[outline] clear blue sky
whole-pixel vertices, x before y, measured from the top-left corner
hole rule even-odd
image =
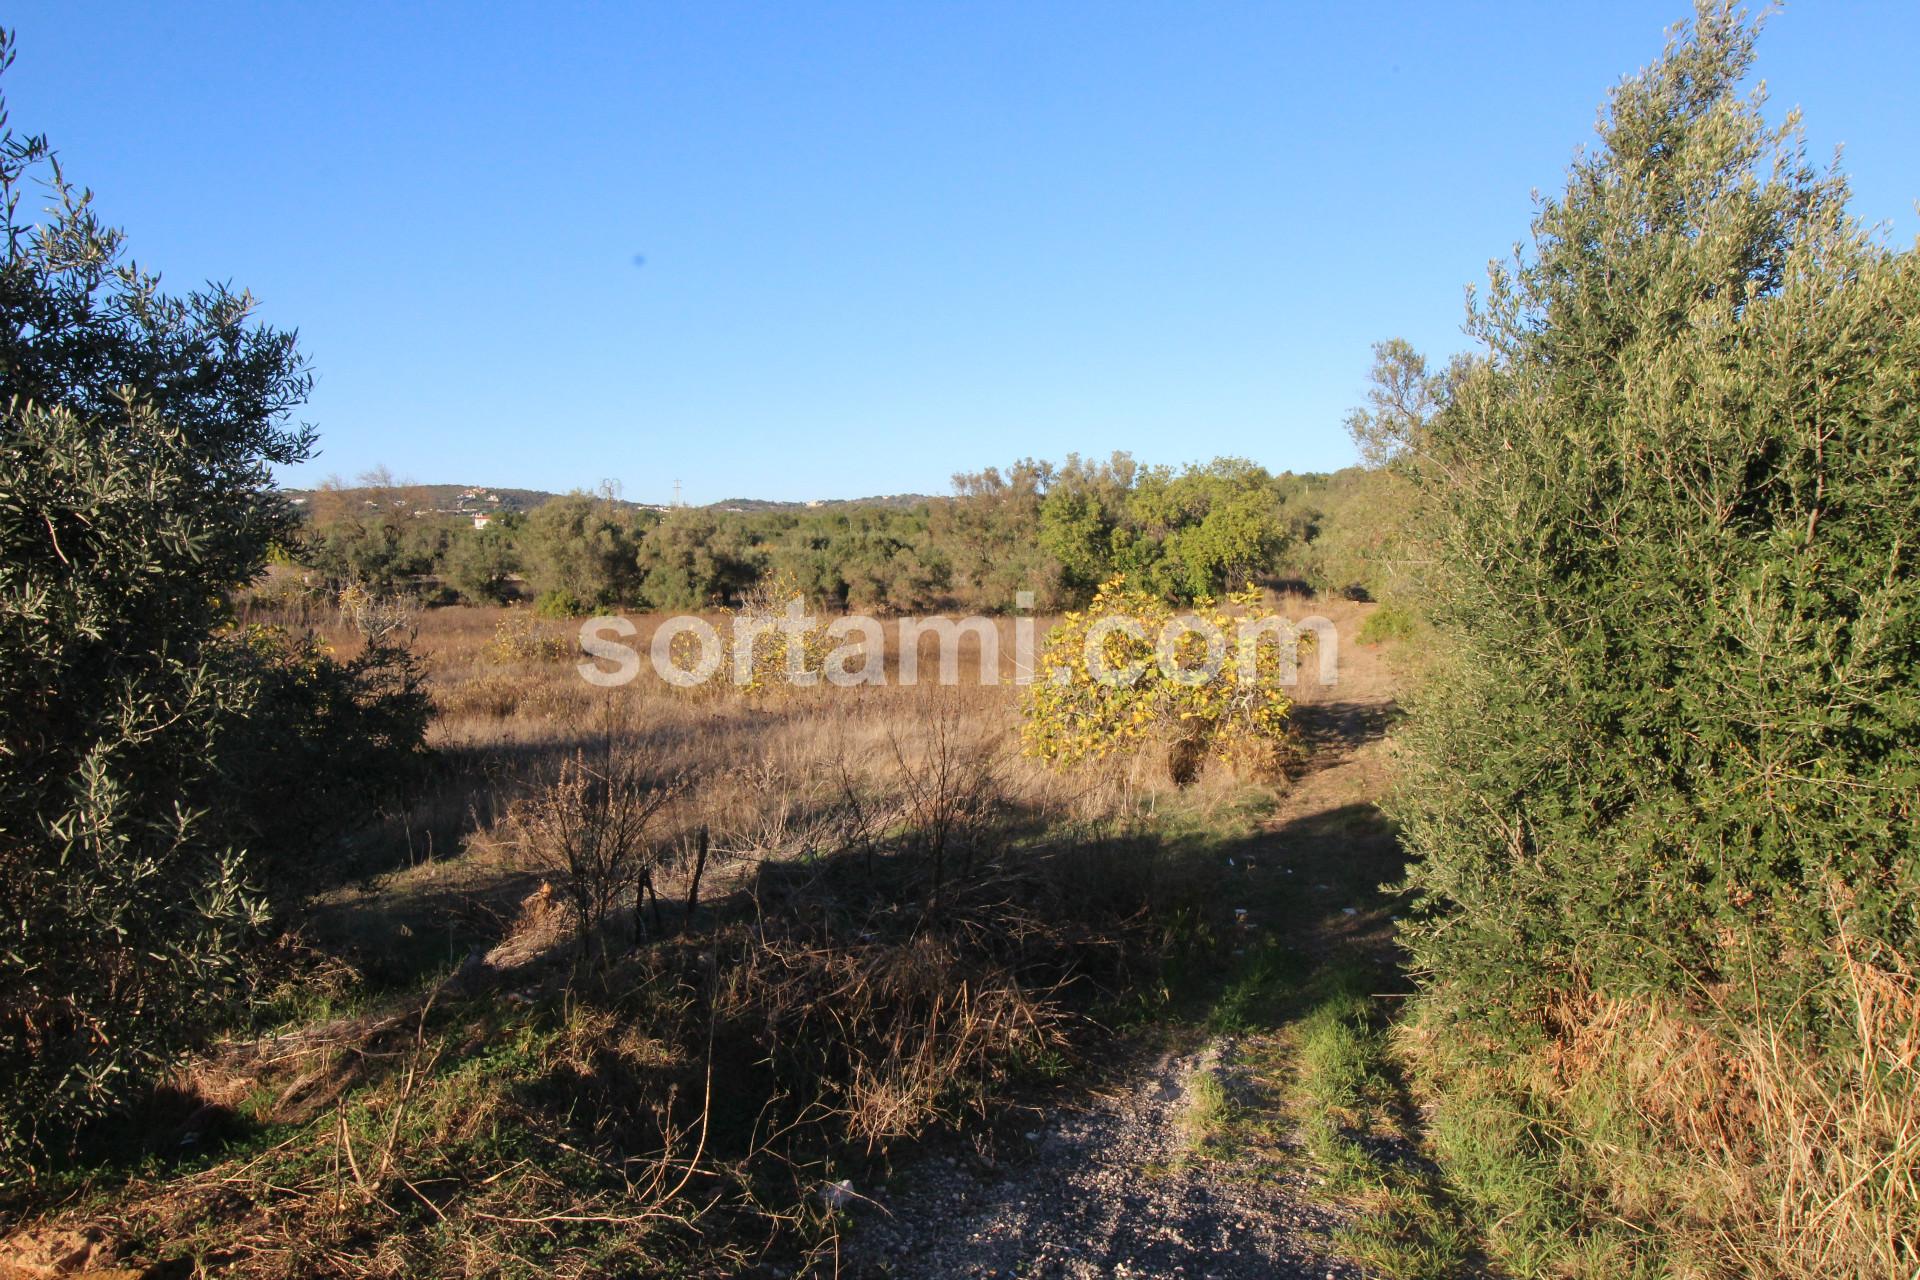
[[[1683,2],[1575,4],[729,4],[464,6],[12,3],[20,59],[4,81],[16,129],[45,132],[145,264],[182,289],[214,277],[253,289],[271,322],[298,328],[318,378],[309,410],[325,452],[285,478],[296,485],[383,464],[409,479],[566,489],[617,477],[630,498],[755,496],[786,499],[945,489],[951,472],[1022,457],[1121,450],[1166,463],[1239,453],[1275,469],[1330,469],[1352,460],[1339,418],[1361,395],[1372,340],[1400,333],[1437,356],[1459,348],[1463,287],[1526,231],[1532,188],[1555,189],[1610,83],[1654,57]],[[1774,16],[1760,50],[1776,108],[1802,105],[1817,157],[1844,141],[1859,213],[1911,241],[1920,186],[1920,4],[1803,1]]]

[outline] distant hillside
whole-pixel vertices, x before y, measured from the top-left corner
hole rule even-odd
[[[445,484],[399,484],[383,490],[360,487],[344,487],[327,491],[330,496],[345,502],[370,500],[376,492],[394,496],[403,494],[416,507],[423,510],[466,513],[531,510],[558,495],[545,491],[497,486]],[[302,505],[311,500],[320,490],[288,488],[282,491]]]
[[[832,499],[808,501],[781,501],[745,498],[730,498],[707,505],[709,510],[748,512],[796,511],[859,507],[880,507],[906,509],[923,505],[936,500],[934,496],[919,494],[895,494],[846,499]]]
[[[328,491],[328,496],[345,503],[371,501],[376,493],[403,494],[417,510],[458,514],[510,511],[527,512],[560,495],[548,491],[496,486],[447,484],[401,484],[384,491],[361,487],[344,487]],[[750,513],[860,507],[912,508],[934,500],[926,494],[896,494],[843,500],[781,501],[747,498],[731,498],[706,505],[709,510]],[[320,490],[289,488],[282,491],[300,505],[307,505]],[[617,500],[620,505],[662,510],[664,505]]]

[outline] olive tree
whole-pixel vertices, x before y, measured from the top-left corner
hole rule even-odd
[[[1835,929],[1911,955],[1920,896],[1913,799],[1920,772],[1920,573],[1914,532],[1920,528],[1920,291],[1915,253],[1888,250],[1847,214],[1845,179],[1807,163],[1795,118],[1769,126],[1759,96],[1742,94],[1756,29],[1723,7],[1705,7],[1656,64],[1616,88],[1596,148],[1573,163],[1564,195],[1541,202],[1530,251],[1496,270],[1471,323],[1483,352],[1449,379],[1446,407],[1418,434],[1412,474],[1424,496],[1429,608],[1441,637],[1439,666],[1406,729],[1406,781],[1399,804],[1426,920],[1410,932],[1419,965],[1459,1008],[1524,1025],[1561,992],[1589,988],[1615,994],[1730,983],[1730,999],[1788,1010],[1820,973]]]
[[[28,1160],[56,1135],[114,1108],[181,1049],[233,993],[247,935],[262,919],[232,834],[229,731],[252,717],[268,673],[226,631],[228,593],[257,576],[272,545],[292,541],[297,521],[272,484],[269,467],[307,458],[314,433],[287,420],[310,384],[293,335],[255,322],[251,298],[218,285],[176,297],[126,258],[121,234],[98,219],[90,193],[69,183],[44,139],[13,134],[0,107],[0,677],[0,1080],[0,1166]],[[12,59],[11,39],[0,34],[0,70]]]

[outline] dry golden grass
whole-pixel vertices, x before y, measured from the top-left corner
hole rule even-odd
[[[1754,1272],[1796,1277],[1887,1276],[1920,1273],[1920,984],[1907,961],[1894,954],[1868,957],[1843,933],[1835,946],[1837,976],[1827,997],[1850,1022],[1850,1051],[1824,1056],[1806,1050],[1792,1031],[1776,1026],[1747,1027],[1735,1044],[1701,1060],[1701,1076],[1738,1101],[1706,1112],[1727,1123],[1685,1128],[1686,1144],[1727,1190],[1730,1213],[1713,1224],[1722,1250]]]
[[[961,636],[960,685],[943,687],[936,637],[921,635],[918,683],[899,684],[899,654],[889,631],[885,685],[780,689],[745,697],[723,680],[699,689],[675,689],[645,664],[631,685],[598,689],[580,677],[577,624],[534,618],[527,610],[459,606],[420,613],[413,647],[423,660],[438,711],[432,738],[444,761],[436,785],[366,838],[372,869],[390,873],[354,896],[403,903],[410,893],[481,892],[492,881],[524,893],[499,826],[511,802],[564,755],[588,740],[612,707],[652,751],[689,780],[685,793],[659,823],[660,839],[678,848],[703,827],[711,833],[716,888],[747,864],[804,853],[811,845],[807,822],[850,795],[871,809],[873,822],[906,822],[918,773],[944,755],[970,754],[992,778],[996,803],[1054,822],[1091,821],[1141,809],[1154,810],[1173,794],[1162,763],[1150,753],[1118,766],[1064,774],[1018,754],[1015,620],[991,620],[999,638],[999,683],[979,682],[977,637]],[[291,619],[313,625],[344,655],[359,643],[349,626],[322,613]],[[1218,771],[1181,798],[1189,806],[1224,801],[1240,784]],[[623,641],[645,655],[662,617],[634,616],[638,634]],[[680,891],[670,866],[661,893]],[[1043,639],[1050,620],[1035,623],[1036,640]]]
[[[578,674],[577,627],[512,610],[454,607],[419,613],[413,637],[439,711],[432,733],[438,764],[424,791],[353,839],[302,926],[266,1026],[234,1039],[184,1072],[151,1126],[159,1167],[116,1184],[108,1174],[77,1205],[34,1224],[101,1228],[123,1258],[190,1258],[195,1273],[289,1275],[733,1273],[772,1247],[792,1261],[832,1247],[839,1221],[819,1189],[922,1133],[990,1110],[1017,1082],[1055,1074],[1098,1030],[1089,1010],[1130,987],[1157,944],[1153,907],[1207,889],[1206,868],[1186,882],[1160,849],[1157,823],[1182,813],[1191,831],[1244,795],[1244,784],[1218,771],[1178,794],[1152,756],[1066,773],[1019,756],[1012,620],[998,620],[1002,682],[940,686],[934,638],[923,637],[920,682],[859,688],[677,690],[647,671],[625,689],[595,689]],[[673,779],[672,800],[642,823],[652,894],[613,903],[592,966],[582,966],[560,867],[534,856],[513,811],[572,775],[574,804],[595,794],[564,762],[611,732]],[[345,657],[360,643],[352,626],[327,609],[294,599],[247,619],[316,628]],[[642,653],[660,619],[637,618]],[[210,1156],[170,1172],[183,1149]]]
[[[1708,992],[1695,1005],[1592,997],[1558,1010],[1548,1041],[1497,1070],[1462,1064],[1445,1041],[1419,1022],[1403,1029],[1403,1047],[1434,1073],[1436,1132],[1468,1194],[1496,1218],[1490,1232],[1495,1255],[1518,1272],[1601,1280],[1642,1270],[1708,1280],[1761,1276],[1808,1280],[1867,1280],[1920,1274],[1920,983],[1906,959],[1890,954],[1867,955],[1843,933],[1834,947],[1832,980],[1807,998],[1808,1014],[1834,1028],[1825,1050],[1811,1047],[1806,1028],[1754,1023],[1731,1014]]]

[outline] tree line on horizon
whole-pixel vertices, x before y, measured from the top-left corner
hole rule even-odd
[[[611,492],[566,494],[475,528],[468,517],[424,511],[417,489],[374,474],[359,488],[325,487],[310,496],[305,531],[287,543],[284,557],[312,571],[331,590],[354,582],[381,593],[415,593],[430,603],[503,603],[530,595],[542,611],[562,617],[612,607],[688,610],[731,605],[769,574],[794,583],[821,606],[867,612],[1006,611],[1027,591],[1041,611],[1075,607],[1114,576],[1183,603],[1261,583],[1368,598],[1380,591],[1385,572],[1377,554],[1392,524],[1385,473],[1359,468],[1328,474],[1273,473],[1245,459],[1225,457],[1180,468],[1143,464],[1118,451],[1103,461],[1071,455],[1061,465],[1032,459],[954,476],[954,494],[905,505],[853,503],[819,510],[727,511],[711,507],[655,509],[618,501]]]

